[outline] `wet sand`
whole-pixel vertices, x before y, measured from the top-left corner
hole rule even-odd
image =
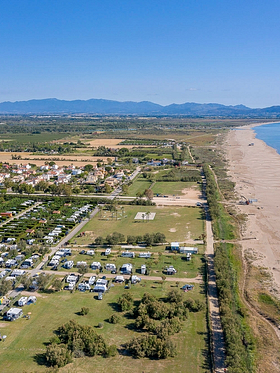
[[[245,231],[242,234],[242,246],[243,250],[249,251],[254,254],[255,260],[254,264],[260,266],[267,268],[273,277],[275,290],[280,291],[280,156],[275,149],[271,148],[261,140],[255,138],[255,133],[252,128],[254,126],[247,126],[229,132],[225,145],[229,163],[229,174],[236,185],[236,192],[239,197],[243,196],[249,199],[257,199],[258,201],[248,205],[237,205],[240,212],[247,214],[248,218]],[[249,146],[250,143],[255,145]]]

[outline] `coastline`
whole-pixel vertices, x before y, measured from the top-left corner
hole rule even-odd
[[[247,215],[246,227],[242,235],[243,240],[241,243],[243,253],[249,253],[254,259],[253,265],[266,268],[272,276],[273,282],[273,290],[280,294],[280,187],[280,156],[277,150],[267,145],[263,140],[257,139],[253,127],[265,124],[261,123],[259,124],[253,124],[230,131],[225,142],[225,146],[229,165],[229,169],[228,174],[236,184],[235,191],[240,199],[244,196],[248,199],[257,199],[258,201],[248,205],[237,205],[239,212]],[[249,146],[250,143],[254,143],[254,146]]]

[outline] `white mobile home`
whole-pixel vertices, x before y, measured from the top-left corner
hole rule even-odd
[[[139,254],[139,258],[151,258],[151,254],[152,255],[150,252],[140,252]]]
[[[134,252],[124,251],[126,252],[122,252],[121,256],[124,257],[130,258],[134,258],[135,257],[135,253]]]
[[[183,254],[197,254],[198,252],[198,248],[196,247],[180,247],[180,248],[179,252]]]
[[[18,319],[22,314],[23,313],[22,309],[18,308],[11,308],[11,309],[7,311],[7,317],[8,317],[12,320]]]
[[[18,300],[17,304],[18,302],[18,306],[20,306],[20,307],[25,305],[27,303],[27,299],[29,298],[25,297],[22,297]]]

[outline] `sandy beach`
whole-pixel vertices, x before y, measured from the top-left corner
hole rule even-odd
[[[238,196],[244,196],[248,199],[257,199],[258,201],[248,205],[237,205],[241,212],[247,214],[248,218],[245,231],[241,233],[243,238],[242,245],[243,251],[249,251],[254,253],[255,260],[254,264],[260,266],[267,268],[273,277],[274,283],[274,289],[280,291],[280,156],[275,149],[268,146],[261,140],[255,138],[255,133],[252,128],[254,126],[247,126],[230,132],[225,143],[229,164],[229,174],[236,184],[236,192]],[[250,143],[255,145],[249,146]]]

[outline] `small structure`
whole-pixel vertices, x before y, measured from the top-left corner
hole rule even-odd
[[[11,309],[7,311],[7,317],[12,321],[17,319],[21,316],[23,312],[21,308],[11,308]]]
[[[70,269],[74,266],[74,262],[72,261],[66,261],[63,266],[64,266],[65,269]]]
[[[107,263],[106,262],[105,269],[108,271],[116,271],[116,265],[115,264]]]
[[[22,307],[23,306],[27,303],[27,299],[29,298],[26,297],[22,297],[18,300],[17,304],[18,302],[18,306]]]
[[[100,262],[93,262],[91,265],[91,269],[94,270],[100,270],[101,266]]]
[[[151,254],[152,255],[150,252],[140,252],[139,254],[139,258],[151,258]]]
[[[36,303],[37,298],[35,297],[37,296],[30,296],[27,301],[27,303],[31,304],[32,303]]]
[[[133,275],[131,277],[131,283],[134,284],[135,284],[141,281],[141,278],[137,277],[139,276]]]
[[[90,286],[94,285],[96,278],[96,276],[91,276],[88,281],[89,285],[92,285]]]
[[[117,283],[123,283],[124,281],[124,277],[122,276],[116,276],[114,280],[116,284]]]
[[[23,270],[18,269],[14,269],[11,274],[12,277],[17,277],[21,276],[25,274],[25,271]]]
[[[172,251],[179,251],[180,246],[178,242],[171,242],[171,243],[170,247]]]
[[[134,220],[148,221],[153,220],[155,219],[156,213],[142,212],[137,212],[136,216],[135,214]]]
[[[67,276],[66,279],[66,283],[76,283],[78,280],[78,276],[73,274],[71,274]]]
[[[168,267],[166,270],[166,274],[169,275],[173,275],[177,273],[176,269],[172,266]]]
[[[124,251],[126,252],[122,252],[121,256],[124,257],[130,258],[134,258],[135,257],[135,253],[134,252]]]
[[[133,268],[132,264],[128,263],[127,264],[123,264],[121,268],[120,269],[120,273],[123,274],[129,274],[129,276],[132,272],[132,268]]]
[[[198,248],[196,247],[180,247],[179,252],[182,254],[197,254],[198,252]]]
[[[141,274],[144,275],[146,274],[146,269],[147,271],[145,263],[144,265],[141,265]]]
[[[98,300],[102,300],[103,298],[103,292],[99,292],[98,295]]]
[[[107,248],[105,251],[104,255],[107,256],[111,254],[111,248]]]

